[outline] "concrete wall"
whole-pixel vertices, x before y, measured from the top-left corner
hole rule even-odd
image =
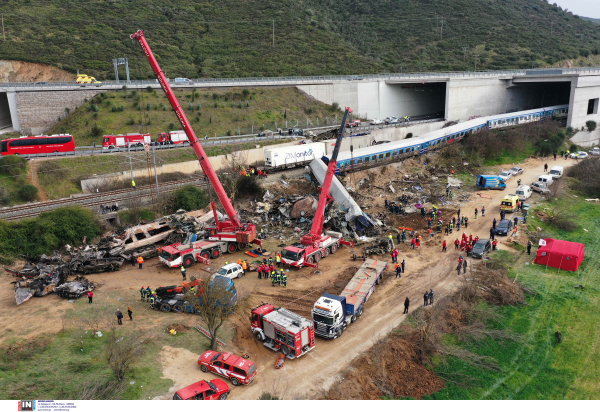
[[[390,116],[401,117],[436,113],[437,112],[444,113],[445,109],[446,83],[430,83],[423,85],[418,83],[406,84],[386,84],[380,81],[380,105],[379,118],[384,118]]]
[[[600,99],[600,76],[586,76],[582,74],[578,78],[574,78],[571,86],[570,107],[567,125],[576,129],[580,129],[585,126],[586,122],[592,120],[600,125],[600,105],[596,105],[596,113],[587,115],[589,99]]]
[[[574,143],[580,146],[585,147],[595,147],[600,145],[600,129],[596,129],[594,132],[584,131],[580,131],[575,134],[570,140]]]
[[[83,90],[75,92],[58,91],[38,92],[16,92],[16,99],[19,123],[20,123],[18,130],[13,120],[13,128],[20,131],[24,134],[28,134],[32,135],[44,133],[57,122],[59,117],[64,118],[66,114],[65,107],[74,110],[75,106],[79,106],[83,103],[85,99],[91,99],[99,92],[90,90]]]
[[[465,120],[474,115],[485,116],[504,113],[506,94],[507,80],[492,77],[483,79],[450,79],[448,84],[446,98],[446,114],[445,118],[449,120]]]

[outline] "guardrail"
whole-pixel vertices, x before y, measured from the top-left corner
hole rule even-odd
[[[579,68],[552,68],[481,71],[443,72],[420,72],[350,75],[312,76],[270,77],[224,78],[208,78],[194,79],[184,82],[176,82],[169,78],[169,84],[173,87],[196,87],[263,84],[288,84],[319,83],[339,81],[382,80],[407,79],[418,79],[454,77],[485,77],[503,75],[522,75],[526,76],[539,75],[573,74],[590,73],[600,73],[600,67],[583,67]],[[33,88],[47,90],[66,88],[80,88],[91,89],[95,88],[110,89],[118,89],[124,86],[137,88],[150,86],[154,88],[161,88],[157,80],[147,80],[121,81],[117,82],[109,80],[98,84],[78,84],[74,82],[15,82],[1,83],[0,88]]]

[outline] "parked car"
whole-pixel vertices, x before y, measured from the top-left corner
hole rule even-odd
[[[217,276],[221,276],[229,278],[229,279],[240,278],[243,276],[243,270],[242,266],[236,263],[230,263],[220,268],[215,274],[211,276],[211,279]]]
[[[549,193],[549,190],[546,184],[539,182],[535,182],[530,185],[530,186],[532,190],[541,193],[539,194],[544,194]]]
[[[230,392],[229,386],[221,379],[215,379],[208,382],[204,380],[195,383],[179,390],[173,395],[173,400],[226,400],[228,395]]]
[[[229,379],[234,386],[238,386],[242,384],[246,385],[251,383],[255,377],[257,372],[257,367],[253,362],[228,352],[218,352],[209,350],[203,353],[198,360],[198,364],[202,372],[211,372]]]
[[[399,122],[399,119],[395,117],[390,117],[392,118],[386,119],[385,124],[394,124]]]
[[[502,171],[498,176],[504,181],[506,181],[510,179],[512,177],[512,173],[509,171]]]
[[[524,201],[528,199],[532,194],[532,189],[527,185],[520,185],[517,189],[515,194],[517,195],[520,201]]]
[[[519,167],[513,167],[508,171],[514,176],[516,176],[522,174],[524,171],[525,170]]]
[[[498,224],[496,228],[496,233],[497,235],[501,235],[508,236],[510,232],[511,232],[513,228],[513,224],[511,220],[506,219],[502,219]]]
[[[383,121],[379,119],[372,119],[370,122],[371,125],[376,125],[383,124]]]
[[[553,184],[554,178],[550,175],[541,175],[540,177],[539,175],[537,182],[542,183],[544,183],[546,186],[547,187]]]
[[[476,242],[476,243],[473,247],[472,251],[471,252],[471,256],[474,258],[478,258],[483,259],[484,255],[485,254],[491,251],[491,240],[481,239]]]
[[[596,147],[590,150],[589,149],[589,154],[593,156],[600,156],[600,148]]]
[[[575,159],[583,159],[588,157],[589,156],[588,153],[587,153],[583,151],[579,151],[570,154],[569,157]]]

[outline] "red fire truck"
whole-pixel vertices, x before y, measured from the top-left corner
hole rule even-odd
[[[159,256],[159,260],[169,267],[178,267],[182,265],[186,268],[191,267],[198,259],[198,255],[205,259],[215,259],[227,251],[227,243],[225,242],[199,240],[183,244],[181,243],[177,243],[167,246],[162,247]]]
[[[157,141],[162,144],[189,144],[189,139],[184,131],[173,131],[167,132],[159,133]]]
[[[306,319],[284,308],[275,309],[271,304],[262,304],[252,310],[250,319],[251,323],[251,329],[256,338],[273,351],[281,351],[283,355],[290,359],[296,358],[306,353],[315,347],[315,334],[313,322]]]
[[[118,147],[122,147],[141,146],[145,144],[151,144],[151,134],[139,134],[131,133],[133,134],[121,135],[107,135],[103,136],[103,140],[102,145],[103,149],[112,149]]]

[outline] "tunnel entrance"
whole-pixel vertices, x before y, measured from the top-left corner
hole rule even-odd
[[[567,104],[570,102],[571,82],[566,80],[565,82],[523,82],[513,83],[507,90],[507,94],[505,102],[505,111],[506,113]]]
[[[8,102],[7,93],[0,93],[0,132],[5,131],[10,128],[12,128],[13,123],[12,121],[9,104]]]
[[[425,120],[439,118],[444,118],[446,103],[446,82],[423,83],[399,83],[387,84],[386,93],[382,93],[381,100],[381,117],[393,116],[401,118],[405,116],[409,116],[411,121]]]

